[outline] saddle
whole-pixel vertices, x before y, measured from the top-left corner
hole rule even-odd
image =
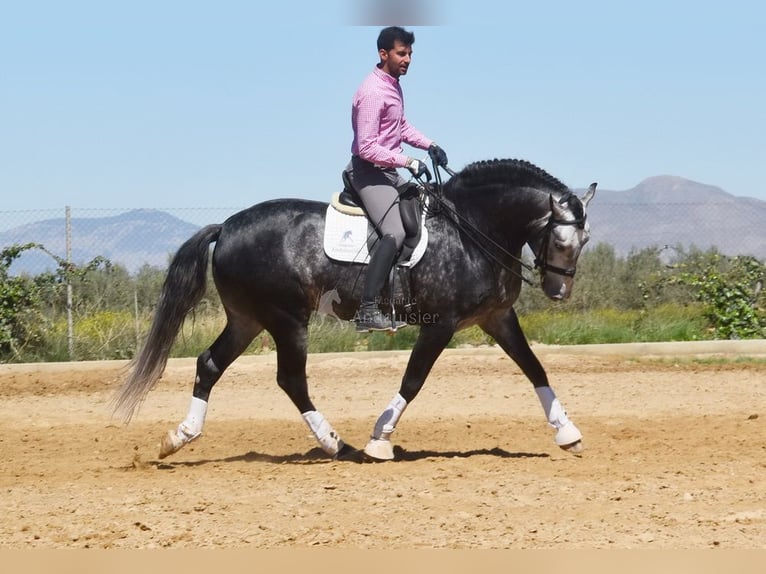
[[[342,177],[344,186],[342,191],[333,194],[327,210],[324,237],[324,250],[328,257],[339,261],[361,263],[369,263],[369,256],[381,234],[379,230],[369,221],[358,195],[351,182],[347,172],[343,170]],[[412,267],[421,259],[428,243],[428,233],[425,227],[425,216],[426,200],[421,201],[420,189],[415,183],[410,183],[399,189],[398,206],[405,231],[405,238],[402,249],[396,264],[401,267]]]

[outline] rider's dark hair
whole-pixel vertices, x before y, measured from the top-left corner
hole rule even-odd
[[[399,41],[406,46],[412,46],[415,40],[414,33],[397,26],[393,26],[382,29],[378,37],[377,44],[378,50],[384,50],[388,51],[393,49],[395,41]]]

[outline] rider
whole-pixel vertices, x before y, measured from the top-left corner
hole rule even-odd
[[[430,179],[431,175],[425,163],[403,154],[402,143],[428,151],[430,157],[437,165],[446,166],[448,162],[444,150],[422,134],[405,120],[403,96],[399,78],[406,74],[411,61],[414,34],[399,27],[386,27],[379,33],[377,45],[380,62],[364,80],[353,97],[352,110],[352,125],[354,136],[352,144],[352,158],[346,170],[368,216],[379,232],[381,239],[372,253],[367,270],[360,307],[355,318],[358,331],[387,330],[404,326],[403,322],[393,323],[379,311],[377,298],[404,242],[405,232],[397,202],[399,189],[407,183],[397,172],[395,168],[406,168],[416,177]]]

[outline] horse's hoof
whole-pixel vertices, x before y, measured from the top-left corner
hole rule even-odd
[[[559,446],[565,448],[582,440],[583,436],[577,427],[569,420],[565,425],[558,429],[555,439],[555,443]]]
[[[160,445],[159,458],[163,459],[168,456],[177,452],[183,447],[190,442],[201,436],[201,433],[189,436],[183,433],[170,430],[163,438]]]
[[[375,461],[389,461],[394,459],[394,455],[393,446],[390,440],[380,439],[374,439],[374,438],[369,441],[364,450],[364,454],[371,459]]]
[[[345,443],[342,447],[334,457],[335,460],[347,462],[353,462],[360,463],[364,462],[364,453],[361,451]]]
[[[584,449],[583,443],[581,439],[575,442],[568,445],[560,445],[561,449],[572,454],[577,455],[581,454]]]
[[[168,431],[161,441],[158,458],[163,459],[172,454],[173,454],[182,448],[184,444],[182,440],[177,435],[175,431]]]

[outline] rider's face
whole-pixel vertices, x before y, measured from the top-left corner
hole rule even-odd
[[[381,49],[379,53],[382,65],[382,70],[396,78],[406,74],[411,61],[412,51],[412,47],[404,44],[400,41],[396,40],[391,50],[385,50]]]

